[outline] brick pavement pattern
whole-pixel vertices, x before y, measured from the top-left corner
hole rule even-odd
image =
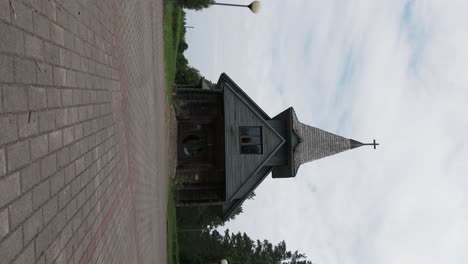
[[[166,120],[167,109],[164,77],[162,24],[163,18],[163,0],[0,0],[0,264],[38,263],[42,264],[61,263],[85,264],[92,263],[166,263],[166,215],[169,141]]]

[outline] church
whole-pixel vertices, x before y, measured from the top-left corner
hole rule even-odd
[[[177,122],[177,165],[174,180],[175,186],[174,193],[176,206],[209,206],[217,209],[222,219],[227,219],[271,172],[273,179],[295,177],[302,164],[365,145],[377,146],[377,142],[365,143],[342,137],[302,123],[298,119],[293,108],[289,108],[271,118],[227,75],[222,73],[215,87],[210,88],[185,86],[176,88],[174,105]]]

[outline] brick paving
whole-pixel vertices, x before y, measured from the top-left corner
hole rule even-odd
[[[166,118],[167,111],[164,76],[162,27],[163,13],[163,0],[0,0],[0,263],[38,263],[42,264],[61,263],[85,264],[92,263],[167,263],[166,222],[167,182],[170,173],[169,134]]]

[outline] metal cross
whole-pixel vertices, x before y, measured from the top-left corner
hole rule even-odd
[[[372,145],[374,148],[375,150],[377,146],[381,144],[377,143],[376,144],[376,140],[374,138],[373,143],[368,143],[364,145]]]

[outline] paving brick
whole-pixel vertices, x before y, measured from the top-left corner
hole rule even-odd
[[[6,177],[0,180],[0,207],[2,207],[6,204],[20,195],[20,182],[19,173],[15,173],[15,174]]]
[[[22,87],[3,86],[3,107],[5,112],[10,112],[27,110],[27,95],[26,88]]]
[[[76,86],[79,88],[85,88],[86,84],[85,79],[85,74],[81,72],[77,72],[77,81]]]
[[[64,172],[63,170],[59,170],[55,175],[51,177],[50,181],[51,195],[54,195],[59,192],[59,191],[64,185]]]
[[[30,153],[29,142],[27,141],[23,141],[15,144],[7,148],[7,158],[8,170],[11,171],[15,170],[29,163],[30,161]]]
[[[60,190],[59,197],[59,207],[61,211],[70,201],[72,196],[71,195],[71,185],[67,185],[61,192]]]
[[[0,84],[0,86],[0,114],[3,113],[3,103],[2,88]]]
[[[73,53],[71,54],[72,60],[72,68],[76,70],[80,70],[81,68],[81,58],[79,54],[77,53]]]
[[[51,242],[52,238],[52,223],[50,223],[41,231],[37,235],[37,236],[35,240],[36,248],[36,256],[40,256],[48,246]]]
[[[11,9],[9,5],[9,1],[7,0],[0,0],[0,19],[3,19],[8,21],[9,23],[10,21],[10,9]]]
[[[34,15],[34,29],[36,34],[46,39],[50,39],[50,30],[51,24],[46,17],[42,16],[42,14],[36,13]]]
[[[72,87],[76,87],[76,72],[72,70],[67,70],[66,75],[67,86]]]
[[[6,173],[6,164],[5,149],[0,149],[0,177],[5,175]]]
[[[30,243],[26,248],[17,258],[13,263],[14,264],[29,264],[34,263],[35,257],[34,246],[34,242],[32,243]]]
[[[73,99],[73,103],[74,105],[81,104],[81,97],[82,91],[77,89],[75,89],[74,88],[72,97]]]
[[[68,165],[65,169],[65,183],[67,184],[72,180],[73,180],[76,174],[75,173],[75,164],[73,161],[72,163]]]
[[[59,45],[64,46],[64,30],[61,26],[54,24],[52,24],[51,37],[54,42]]]
[[[23,222],[32,212],[32,196],[31,192],[29,192],[24,195],[18,199],[9,206],[10,218],[11,221],[10,224],[11,227],[14,228],[19,224]]]
[[[2,41],[0,45],[1,49],[6,52],[10,52],[14,53],[19,54],[19,55],[24,54],[24,33],[21,31],[15,28],[0,21],[0,36],[2,36]]]
[[[21,170],[21,187],[22,193],[25,193],[35,185],[40,182],[41,178],[40,177],[40,171],[39,162],[36,162],[25,168]]]
[[[18,124],[19,136],[22,138],[29,137],[34,135],[38,133],[39,116],[37,112],[32,112],[29,114],[22,114],[18,115]]]
[[[78,116],[78,108],[74,107],[76,108],[68,108],[68,124],[74,124],[78,122],[79,121]]]
[[[81,184],[80,177],[78,177],[74,179],[71,184],[71,193],[72,197],[73,197],[78,194],[81,189]]]
[[[70,221],[63,229],[60,235],[60,238],[61,248],[65,248],[66,245],[72,237],[72,224]]]
[[[42,228],[43,224],[42,215],[42,208],[33,213],[31,217],[25,221],[23,225],[24,235],[24,240],[25,244],[28,243],[36,236]]]
[[[0,244],[0,256],[2,256],[2,262],[7,263],[8,263],[13,260],[13,259],[21,250],[23,245],[22,234],[22,228],[20,227],[15,231],[7,238]]]
[[[73,34],[74,35],[78,35],[78,24],[79,22],[74,17],[70,16],[69,19],[69,29]],[[68,11],[73,14],[76,12]],[[71,3],[71,1],[66,2],[69,3]]]
[[[57,170],[57,166],[56,153],[54,153],[50,155],[41,160],[41,179],[45,179],[49,177],[54,174]],[[49,137],[49,141],[50,143],[50,139]]]
[[[75,46],[75,43],[73,34],[71,32],[65,31],[64,34],[64,39],[65,47],[71,50],[74,50]]]
[[[58,200],[57,196],[55,196],[47,202],[43,207],[43,220],[46,224],[57,214],[58,210]]]
[[[51,20],[54,21],[56,21],[57,17],[57,11],[56,4],[54,1],[46,0],[41,0],[42,12],[43,13]]]
[[[49,107],[60,107],[61,105],[61,100],[60,91],[61,90],[52,88],[48,88],[46,89],[47,105]]]
[[[61,97],[63,105],[64,106],[71,106],[73,104],[72,97],[72,93],[73,93],[71,89],[61,89]]]
[[[84,133],[83,128],[83,124],[81,123],[82,124],[78,124],[74,126],[75,134],[75,139],[78,140],[82,138]]]
[[[59,47],[55,45],[48,42],[44,42],[44,58],[46,62],[53,64],[60,64],[60,58]]]
[[[63,135],[62,130],[59,130],[49,133],[49,151],[54,151],[62,147],[63,145]]]
[[[28,89],[29,109],[33,110],[42,109],[46,107],[46,92],[44,88],[34,87],[29,87]]]
[[[1,54],[0,55],[0,82],[12,82],[13,80],[13,58],[9,56]],[[0,1],[4,1],[2,0],[0,0]],[[0,11],[1,13],[1,8]]]
[[[56,127],[59,128],[63,127],[68,125],[68,110],[66,109],[57,109],[56,112]]]
[[[27,83],[31,84],[36,83],[36,69],[37,67],[33,61],[29,60],[25,60],[16,58],[15,60],[16,82],[23,83]]]
[[[64,130],[63,135],[64,145],[67,145],[73,142],[74,140],[74,127],[69,127],[65,129]]]
[[[37,11],[41,11],[41,7],[40,0],[23,0],[24,3],[30,7],[31,7],[35,10],[32,11],[35,13],[37,13]]]
[[[9,143],[18,139],[17,130],[17,120],[16,116],[12,115],[7,115],[9,116],[0,116],[0,146]]]
[[[39,115],[39,128],[40,132],[42,132],[51,130],[55,129],[55,111],[51,110],[50,111],[40,112]]]
[[[70,159],[72,160],[76,160],[80,155],[80,146],[79,142],[76,142],[71,145],[70,146]]]
[[[88,118],[87,115],[87,110],[86,106],[81,106],[80,108],[79,106],[78,113],[78,117],[79,121],[83,121],[87,119]]]
[[[45,259],[45,255],[44,254],[40,256],[38,260],[37,260],[35,264],[46,264]]]
[[[50,195],[49,181],[47,180],[36,186],[33,190],[33,209],[35,210],[40,207],[43,203],[49,199]]]
[[[39,136],[32,139],[31,140],[31,156],[32,160],[35,160],[46,155],[48,152],[48,136],[45,134]]]
[[[83,49],[83,45],[84,45],[82,40],[78,37],[76,35],[75,40],[75,50],[77,53],[78,54],[82,56],[84,55],[83,52],[84,52]]]
[[[54,85],[59,86],[66,86],[67,83],[66,78],[66,70],[62,68],[60,68],[54,67],[54,72],[53,76],[54,80]]]
[[[43,59],[43,41],[40,39],[32,35],[26,34],[25,35],[25,51],[26,55],[37,59]]]
[[[2,240],[9,232],[9,218],[8,209],[6,208],[2,211],[0,211],[0,240]]]
[[[66,147],[62,149],[57,153],[57,157],[58,167],[60,168],[64,168],[70,161],[69,147]]]
[[[30,32],[33,32],[33,22],[32,9],[28,7],[17,1],[15,1],[14,5],[15,7],[16,19],[13,19],[13,23],[26,30]]]
[[[46,263],[53,263],[56,258],[60,252],[60,238],[56,238],[54,242],[49,246],[45,252],[46,259]]]
[[[53,231],[56,236],[60,234],[60,231],[64,228],[66,223],[67,223],[66,220],[65,212],[61,211],[59,211],[55,217],[52,220],[54,230]]]
[[[75,164],[76,168],[76,174],[79,175],[83,170],[84,172],[85,167],[84,162],[84,157],[82,157],[77,160],[76,160]]]
[[[52,85],[53,83],[52,66],[48,64],[42,63],[37,63],[39,64],[39,68],[37,71],[37,83],[43,85]]]

